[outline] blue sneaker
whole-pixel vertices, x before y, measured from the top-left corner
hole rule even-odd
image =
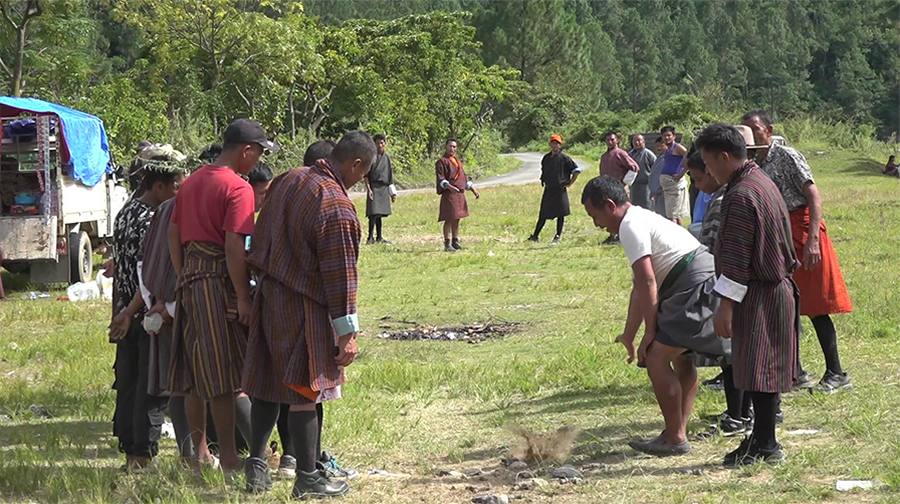
[[[320,460],[326,474],[329,479],[344,479],[351,480],[357,478],[359,473],[355,469],[343,468],[337,463],[336,458],[326,451],[323,451]]]

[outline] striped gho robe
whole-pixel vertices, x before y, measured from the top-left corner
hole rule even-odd
[[[721,225],[714,253],[718,278],[715,289],[718,294],[735,302],[732,324],[732,358],[735,386],[741,390],[773,393],[790,391],[797,351],[797,338],[799,329],[798,294],[792,275],[799,265],[792,242],[790,222],[785,202],[771,179],[751,160],[732,174],[721,204]]]
[[[241,387],[251,397],[284,404],[304,404],[338,398],[340,385],[345,381],[343,370],[336,362],[338,337],[359,331],[356,304],[360,227],[355,208],[348,196],[339,172],[322,159],[316,166],[293,170],[273,180],[255,228],[248,263],[258,277],[258,287],[253,301],[248,348]]]

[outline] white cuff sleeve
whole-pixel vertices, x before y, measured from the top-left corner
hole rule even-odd
[[[391,196],[397,196],[398,193],[394,184],[390,184],[392,185],[389,185],[389,192]]]
[[[638,174],[638,172],[629,170],[626,174],[623,181],[626,185],[631,186],[636,179]]]
[[[572,172],[573,174],[576,173],[582,173],[583,169],[580,167],[576,167]]]
[[[743,299],[747,292],[748,287],[732,280],[723,275],[720,275],[714,287],[714,291],[722,296],[732,300],[738,303],[742,302]]]
[[[445,180],[441,180],[439,185],[440,185],[441,188],[445,188],[449,185],[449,181]]]
[[[468,181],[466,185],[466,190],[468,190],[472,189],[473,185],[474,185],[472,181]]]
[[[164,304],[168,313],[170,317],[174,318],[175,316],[175,307],[176,303],[174,302],[168,302]]]
[[[137,272],[139,283],[139,287],[141,292],[141,296],[145,304],[148,309],[153,306],[152,300],[152,296],[150,292],[144,285],[142,277],[142,261],[139,261],[137,265]]]
[[[332,325],[339,336],[344,336],[348,334],[359,332],[359,326],[358,315],[356,313],[337,318],[332,320]]]

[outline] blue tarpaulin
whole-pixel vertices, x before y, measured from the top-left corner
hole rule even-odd
[[[93,186],[100,182],[104,173],[113,173],[113,168],[110,164],[109,146],[106,132],[101,120],[94,116],[56,104],[33,98],[19,98],[0,95],[0,113],[5,116],[24,111],[40,114],[55,114],[61,122],[65,151],[61,161],[67,162],[69,176],[88,186]],[[15,109],[10,112],[7,108]]]

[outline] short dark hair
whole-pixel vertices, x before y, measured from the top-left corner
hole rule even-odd
[[[263,162],[258,162],[254,169],[250,171],[247,177],[250,184],[260,184],[270,182],[274,177],[273,173],[268,165]]]
[[[610,130],[606,132],[605,132],[603,136],[604,141],[606,141],[609,137],[611,135],[615,135],[618,139],[618,134],[614,131]]]
[[[743,117],[741,122],[750,120],[755,117],[768,127],[772,124],[767,112],[763,109],[757,109],[746,113]]]
[[[330,157],[335,145],[334,141],[328,140],[319,140],[309,145],[305,152],[303,162],[303,166],[312,166],[320,159],[324,159]]]
[[[702,159],[702,157],[699,151],[695,151],[688,156],[687,163],[687,167],[690,169],[695,169],[705,173],[707,167],[705,163]]]
[[[629,201],[628,196],[622,183],[617,179],[607,176],[600,176],[592,179],[587,183],[583,190],[582,197],[582,204],[585,205],[589,202],[596,208],[602,208],[605,201],[610,200],[614,202],[617,206],[625,203]]]
[[[445,146],[449,144],[451,142],[458,143],[456,138],[450,137],[452,138],[448,138],[445,143]]]
[[[698,151],[703,150],[711,152],[725,152],[737,159],[747,159],[747,152],[746,143],[743,136],[737,129],[730,125],[725,123],[716,123],[706,127],[694,141]]]
[[[184,173],[180,170],[176,170],[164,168],[158,169],[151,164],[148,164],[143,167],[142,172],[141,186],[145,191],[149,191],[156,183],[161,182],[165,185],[169,185],[175,182],[178,176]],[[150,159],[150,161],[168,162],[170,158],[163,156],[158,156]]]
[[[656,143],[664,143],[664,140],[662,136],[660,136],[656,138]]]
[[[223,150],[222,146],[219,144],[211,144],[204,149],[199,155],[198,157],[200,161],[208,163],[216,160],[221,154]]]
[[[381,133],[374,135],[372,138],[374,142],[382,141],[386,141],[386,135],[382,133]]]
[[[667,126],[663,126],[660,130],[660,134],[664,134],[667,132],[671,132],[673,135],[676,134],[676,130],[674,126],[668,125]]]
[[[334,161],[339,163],[358,158],[370,166],[374,163],[377,154],[377,150],[374,142],[368,134],[359,130],[347,132],[336,145],[332,152],[331,157]]]

